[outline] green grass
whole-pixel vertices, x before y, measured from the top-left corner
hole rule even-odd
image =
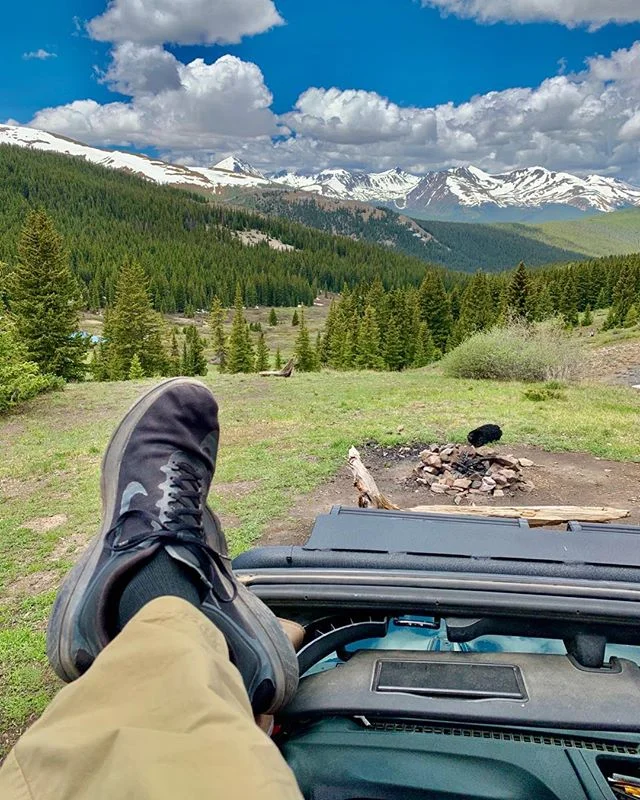
[[[566,250],[572,250],[596,257],[640,252],[640,208],[633,208],[616,212],[591,216],[576,220],[546,222],[537,225],[527,224],[499,224],[495,226],[503,231],[507,230]]]
[[[208,381],[221,403],[222,440],[213,504],[232,522],[227,532],[234,554],[250,546],[273,519],[284,514],[301,494],[311,491],[333,474],[345,458],[349,446],[371,438],[388,444],[401,441],[462,440],[470,428],[487,421],[487,415],[499,421],[505,432],[504,442],[535,444],[551,450],[576,450],[618,460],[637,460],[640,453],[640,394],[631,390],[594,385],[568,386],[563,403],[533,403],[523,398],[524,385],[443,378],[435,368],[404,373],[297,374],[292,380],[261,379],[257,376],[209,376]],[[19,412],[0,420],[0,499],[2,506],[0,537],[0,732],[16,732],[43,708],[57,686],[45,663],[44,642],[46,619],[58,582],[76,557],[75,551],[94,533],[99,521],[99,468],[101,453],[118,419],[150,381],[135,383],[74,385],[59,393],[34,399]],[[53,530],[41,533],[24,526],[35,519],[64,513],[68,521]],[[234,492],[235,481],[243,481],[244,491]]]

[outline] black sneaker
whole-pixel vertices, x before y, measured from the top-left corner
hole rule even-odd
[[[218,520],[205,504],[215,467],[219,434],[217,405],[210,391],[200,382],[184,378],[170,379],[147,392],[127,413],[109,442],[102,464],[102,528],[64,582],[55,601],[47,632],[47,653],[54,670],[66,682],[74,680],[89,668],[99,653],[118,634],[118,606],[122,592],[132,574],[164,547],[169,556],[191,568],[202,598],[201,611],[219,628],[226,638],[232,660],[239,669],[256,713],[271,713],[286,703],[296,691],[298,677],[297,660],[290,642],[272,612],[233,576],[225,539]]]

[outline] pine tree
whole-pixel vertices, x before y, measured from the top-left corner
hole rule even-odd
[[[169,369],[162,339],[163,323],[162,318],[152,308],[147,278],[143,268],[136,261],[126,261],[122,266],[116,287],[116,300],[105,320],[104,328],[106,372],[109,380],[127,380],[133,358],[137,353],[146,377],[164,373]]]
[[[627,264],[622,268],[612,294],[612,306],[604,327],[618,327],[623,326],[628,313],[632,305],[636,302],[638,295],[637,277],[636,272],[631,265]]]
[[[29,213],[23,228],[18,247],[18,263],[7,280],[10,305],[17,335],[25,349],[28,360],[36,363],[41,372],[55,375],[67,380],[81,380],[86,372],[85,358],[89,342],[79,331],[79,312],[81,305],[81,292],[69,266],[62,238],[55,228],[52,220],[42,209]]]
[[[271,308],[271,310],[269,316],[269,325],[274,327],[278,325],[279,322],[277,314],[274,308]]]
[[[384,369],[384,361],[380,353],[380,333],[375,309],[371,306],[367,306],[362,320],[359,327],[355,350],[355,366],[361,369]]]
[[[297,310],[298,309],[295,309],[292,318],[292,326],[298,326],[299,324],[299,316]]]
[[[229,348],[227,365],[226,370],[231,373],[249,373],[254,371],[254,354],[247,323],[244,316],[241,290],[239,285],[236,290],[235,309],[229,341]]]
[[[436,348],[430,331],[426,323],[422,322],[420,326],[417,339],[417,343],[412,366],[417,368],[426,366],[439,358],[442,354]]]
[[[200,336],[195,325],[191,325],[187,327],[185,338],[185,348],[184,361],[182,365],[182,374],[189,376],[202,376],[207,374],[207,363],[204,354],[204,341]]]
[[[463,292],[460,305],[460,311],[458,320],[454,327],[453,339],[457,345],[466,338],[477,332],[487,329],[494,323],[496,314],[492,292],[486,274],[478,271],[473,277]]]
[[[396,314],[392,313],[389,319],[386,332],[386,337],[384,345],[384,359],[388,369],[393,371],[397,371],[402,369],[404,362],[404,354],[403,345],[401,339],[401,329],[400,322]]]
[[[524,263],[521,261],[513,275],[507,291],[507,298],[508,312],[512,318],[525,321],[532,321],[533,317],[533,312],[529,274]]]
[[[219,298],[215,295],[212,305],[209,317],[209,327],[211,332],[213,347],[218,366],[221,373],[225,372],[227,361],[227,342],[224,330],[224,324],[226,313]]]
[[[449,300],[440,277],[436,272],[428,272],[419,289],[417,298],[422,321],[426,322],[432,334],[435,344],[440,350],[444,351],[452,329],[453,322]]]
[[[592,325],[594,320],[593,319],[593,315],[591,310],[591,306],[588,304],[585,309],[584,314],[580,323],[582,327],[587,327]]]
[[[637,326],[640,320],[640,316],[637,304],[632,304],[629,309],[626,315],[623,323],[623,327],[627,328],[631,328]]]
[[[578,325],[579,321],[576,284],[573,271],[569,269],[565,282],[561,297],[560,305],[560,309],[565,325],[570,328]]]
[[[171,333],[170,349],[167,372],[169,376],[179,376],[181,373],[181,361],[179,348],[175,329]]]
[[[310,372],[319,370],[319,366],[317,362],[316,355],[310,341],[309,332],[305,322],[304,311],[301,310],[299,321],[299,331],[295,342],[296,366],[300,372]]]
[[[283,366],[283,361],[281,353],[279,346],[276,351],[275,360],[275,369],[277,370],[281,370]]]
[[[131,360],[131,364],[129,369],[128,378],[130,380],[139,380],[145,377],[145,374],[138,354],[136,353]]]
[[[256,351],[255,371],[258,372],[268,370],[270,366],[270,352],[265,340],[264,333],[261,332],[259,336]]]
[[[539,320],[544,320],[553,316],[555,312],[551,291],[549,286],[547,285],[539,292],[537,299],[536,318]]]

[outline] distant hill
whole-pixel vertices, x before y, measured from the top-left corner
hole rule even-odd
[[[640,252],[640,208],[632,208],[611,213],[588,217],[581,220],[546,222],[539,225],[519,224],[496,225],[492,227],[502,234],[508,232],[563,249],[575,249],[591,256],[599,256],[634,253]]]
[[[137,258],[146,269],[157,309],[167,312],[207,308],[216,293],[226,305],[232,304],[237,283],[242,288],[246,305],[290,306],[302,302],[310,305],[320,291],[340,292],[343,285],[371,281],[379,277],[387,287],[420,284],[428,267],[423,260],[368,243],[330,234],[286,220],[223,205],[202,194],[153,183],[143,178],[65,155],[0,144],[0,261],[15,262],[19,233],[30,208],[43,207],[51,214],[68,247],[72,267],[86,288],[87,305],[94,310],[112,299],[117,271],[125,258]],[[442,272],[448,286],[460,276]]]
[[[584,252],[575,247],[567,248],[537,240],[526,231],[524,235],[515,230],[487,225],[413,219],[386,208],[375,208],[365,203],[317,196],[305,192],[257,188],[245,190],[229,189],[222,195],[231,203],[255,209],[267,214],[287,219],[328,232],[383,245],[451,269],[472,272],[482,269],[488,271],[499,271],[512,268],[521,260],[533,266],[554,262],[570,261],[584,258]]]

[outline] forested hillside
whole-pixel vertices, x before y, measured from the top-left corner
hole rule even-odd
[[[611,213],[590,216],[580,220],[547,222],[539,225],[517,224],[491,226],[501,234],[510,232],[561,248],[575,248],[589,255],[596,256],[640,252],[640,208],[633,208]]]
[[[451,269],[473,272],[480,269],[492,272],[513,268],[522,260],[533,266],[584,258],[585,252],[575,245],[570,248],[556,246],[510,229],[487,225],[410,219],[387,208],[374,208],[363,203],[312,196],[299,192],[253,189],[249,190],[230,190],[225,194],[231,203],[244,205],[278,217],[288,219],[321,230],[383,245]]]
[[[311,302],[321,290],[339,291],[345,283],[351,285],[380,278],[386,287],[420,284],[425,274],[425,263],[415,258],[361,242],[330,235],[290,222],[213,203],[203,196],[148,183],[141,179],[96,166],[75,158],[2,145],[0,152],[0,261],[15,262],[19,233],[29,209],[43,207],[52,217],[69,250],[72,268],[86,286],[88,307],[97,308],[113,301],[116,275],[125,257],[137,259],[146,270],[156,310],[167,311],[209,307],[215,294],[227,306],[232,304],[237,282],[243,289],[245,303],[280,306]],[[243,245],[234,231],[257,230],[294,248],[285,252],[272,249],[266,244],[250,247]],[[447,286],[456,282],[455,274],[442,274]]]

